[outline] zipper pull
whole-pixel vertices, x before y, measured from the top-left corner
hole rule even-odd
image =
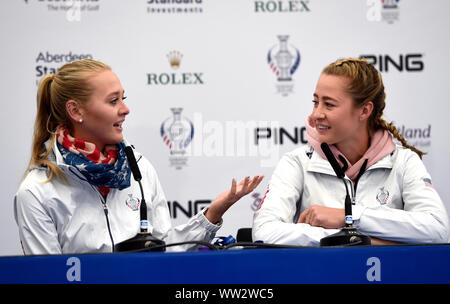
[[[103,207],[105,215],[108,215],[108,209],[106,203],[103,203]]]

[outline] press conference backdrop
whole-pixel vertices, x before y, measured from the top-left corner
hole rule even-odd
[[[13,198],[29,160],[36,107],[37,84],[43,75],[56,72],[62,64],[83,58],[92,58],[108,63],[120,77],[131,111],[124,125],[124,136],[154,164],[165,191],[174,225],[183,223],[230,186],[233,176],[239,180],[248,175],[264,174],[266,178],[256,190],[233,206],[224,217],[224,224],[218,235],[235,235],[238,228],[251,226],[253,214],[265,192],[275,165],[283,154],[305,144],[305,119],[312,109],[312,95],[322,68],[339,57],[364,57],[375,65],[383,75],[387,94],[385,118],[395,124],[410,143],[427,152],[424,161],[432,177],[433,184],[450,211],[448,117],[450,94],[448,88],[450,43],[448,38],[450,2],[443,0],[424,1],[414,0],[348,0],[344,1],[324,0],[83,0],[78,1],[48,0],[6,0],[0,2],[0,37],[2,110],[0,116],[2,146],[0,150],[1,170],[0,255],[21,254],[13,207]]]

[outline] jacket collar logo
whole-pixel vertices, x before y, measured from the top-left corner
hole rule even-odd
[[[383,205],[386,204],[389,198],[389,191],[385,189],[383,188],[385,187],[381,187],[380,189],[379,187],[379,191],[376,196],[376,200],[381,204]]]

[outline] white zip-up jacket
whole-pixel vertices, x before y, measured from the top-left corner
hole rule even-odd
[[[76,168],[65,163],[55,143],[53,150],[54,161],[62,171],[69,183],[55,177],[51,182],[43,183],[48,177],[48,171],[45,167],[33,168],[22,182],[14,198],[14,211],[24,254],[49,254],[88,253],[112,252],[113,245],[134,237],[140,230],[140,213],[136,203],[141,197],[139,184],[131,177],[131,186],[123,190],[111,189],[106,201],[96,187],[88,183],[84,177]],[[140,154],[135,152],[137,161],[142,177],[141,181],[147,205],[147,212],[149,223],[148,231],[157,238],[164,240],[167,244],[188,241],[199,240],[208,242],[212,240],[220,226],[210,223],[201,211],[185,224],[172,228],[168,205],[155,170],[149,161]],[[167,247],[168,251],[186,250],[193,245]]]
[[[442,243],[448,241],[449,228],[447,212],[437,192],[431,182],[430,176],[417,154],[409,149],[397,146],[394,151],[367,169],[360,177],[356,186],[350,181],[354,198],[352,209],[354,225],[361,232],[371,236],[383,239],[407,243]],[[308,144],[284,155],[275,169],[264,198],[259,209],[254,213],[253,230],[253,240],[268,243],[284,244],[304,246],[319,246],[320,239],[339,231],[339,229],[327,229],[297,222],[300,214],[313,204],[343,209],[346,193],[343,181],[337,177],[328,161],[322,157]]]

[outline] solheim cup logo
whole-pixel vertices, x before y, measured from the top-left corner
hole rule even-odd
[[[282,96],[288,96],[293,90],[293,85],[292,76],[296,71],[300,63],[301,56],[299,50],[293,46],[288,44],[289,35],[278,35],[279,44],[274,46],[268,51],[267,60],[270,67],[273,72],[277,77],[278,82],[277,87],[278,93],[281,93]]]
[[[193,138],[194,134],[194,127],[192,122],[188,119],[181,115],[183,108],[171,108],[173,116],[168,118],[162,122],[160,130],[161,136],[165,144],[169,147],[170,151],[170,155],[169,160],[172,167],[173,165],[176,169],[180,169],[187,164],[186,150]]]

